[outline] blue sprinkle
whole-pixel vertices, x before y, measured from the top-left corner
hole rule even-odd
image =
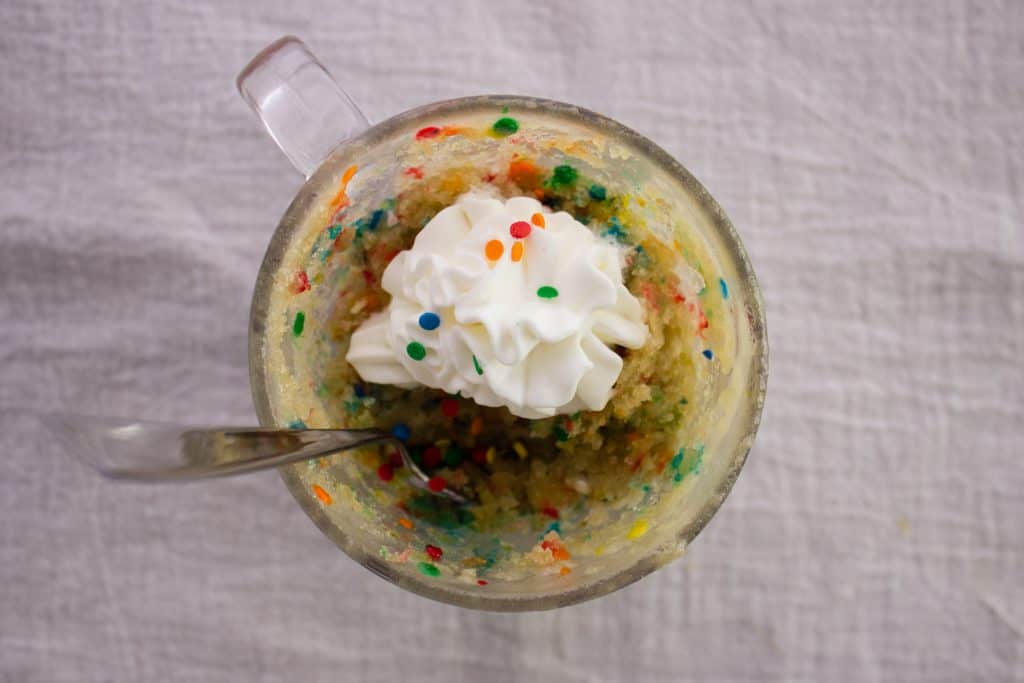
[[[393,436],[403,441],[407,441],[411,435],[411,431],[409,427],[403,423],[399,423],[394,425],[391,431]]]
[[[727,285],[724,279],[719,278],[719,282],[720,288],[723,299],[728,299],[729,293]]]
[[[418,322],[421,328],[425,330],[430,331],[437,329],[441,323],[440,317],[436,314],[432,312],[426,312],[420,315]]]
[[[343,224],[334,224],[328,228],[328,234],[329,238],[333,240],[336,239],[343,229]]]
[[[713,354],[712,350],[708,349],[705,349],[702,353],[703,356],[709,360],[713,358]]]
[[[542,536],[546,536],[549,532],[553,531],[561,536],[562,532],[559,519],[549,524],[542,534]]]
[[[288,424],[288,429],[298,430],[301,429],[306,429],[307,427],[303,420],[299,419],[295,419]]]
[[[354,384],[354,392],[356,397],[361,398],[365,397],[366,393],[364,387],[360,384]]]
[[[385,215],[385,211],[379,209],[374,211],[371,215],[368,226],[369,230],[373,231],[377,229],[383,219]]]

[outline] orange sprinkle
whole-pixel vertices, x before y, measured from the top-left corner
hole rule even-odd
[[[539,178],[540,174],[536,165],[531,161],[527,159],[519,159],[511,161],[508,168],[508,175],[510,180],[521,185],[526,184],[535,183]]]
[[[410,530],[413,529],[413,523],[408,519],[403,517],[398,520],[398,523],[403,527]]]
[[[331,505],[333,502],[331,495],[319,485],[313,484],[312,489],[314,493],[319,500],[326,505]]]
[[[566,566],[562,566],[560,570],[560,574],[563,576],[568,575],[572,571],[570,567]]]
[[[348,185],[358,170],[358,165],[351,165],[345,171],[341,179],[338,192],[332,200],[330,206],[331,210],[335,212],[349,205],[350,201],[346,193]]]
[[[541,548],[550,551],[554,560],[557,561],[565,561],[571,559],[569,552],[557,541],[552,541],[546,540],[541,542]]]
[[[627,433],[626,438],[629,443],[633,443],[641,438],[640,432],[632,432],[628,434]]]
[[[531,217],[531,223],[536,226],[541,228],[545,228],[546,224],[544,216],[540,213],[534,213]]]
[[[475,436],[480,434],[483,430],[484,425],[483,420],[479,415],[472,420],[469,430],[471,435]]]
[[[518,262],[522,259],[524,250],[522,242],[517,241],[513,245],[511,251],[511,260],[514,262]]]
[[[498,240],[490,240],[485,246],[485,254],[488,259],[494,261],[499,260],[504,251],[504,246],[502,242]]]

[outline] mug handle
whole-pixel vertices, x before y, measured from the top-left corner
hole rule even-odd
[[[285,36],[272,43],[255,56],[236,78],[236,85],[240,94],[259,118],[274,141],[296,169],[308,179],[332,151],[343,142],[369,127],[369,122],[349,96],[337,83],[301,40],[293,36]]]

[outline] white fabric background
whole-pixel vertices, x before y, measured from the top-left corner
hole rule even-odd
[[[212,4],[3,1],[0,16],[0,678],[6,681],[268,681],[272,680],[565,681],[1024,681],[1024,6],[1022,2],[698,2],[402,3],[233,0]],[[769,393],[760,436],[733,494],[684,559],[612,597],[555,612],[509,616],[460,611],[394,589],[341,555],[304,517],[273,473],[169,489],[107,484],[65,459],[26,411],[64,409],[193,421],[250,421],[245,335],[250,291],[268,238],[299,182],[232,89],[234,75],[262,45],[287,32],[302,35],[374,120],[437,99],[487,92],[525,93],[571,101],[615,117],[658,142],[695,172],[730,214],[745,240],[765,292],[771,345]]]

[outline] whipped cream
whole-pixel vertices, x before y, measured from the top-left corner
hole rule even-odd
[[[387,308],[368,319],[352,336],[346,359],[365,381],[411,388],[422,385],[467,397],[484,406],[505,406],[515,415],[531,419],[605,408],[624,363],[609,345],[639,349],[648,338],[641,305],[622,283],[622,248],[601,239],[565,212],[552,213],[533,198],[517,197],[504,201],[472,191],[439,213],[419,232],[412,248],[397,255],[384,272],[381,285],[393,297]]]

